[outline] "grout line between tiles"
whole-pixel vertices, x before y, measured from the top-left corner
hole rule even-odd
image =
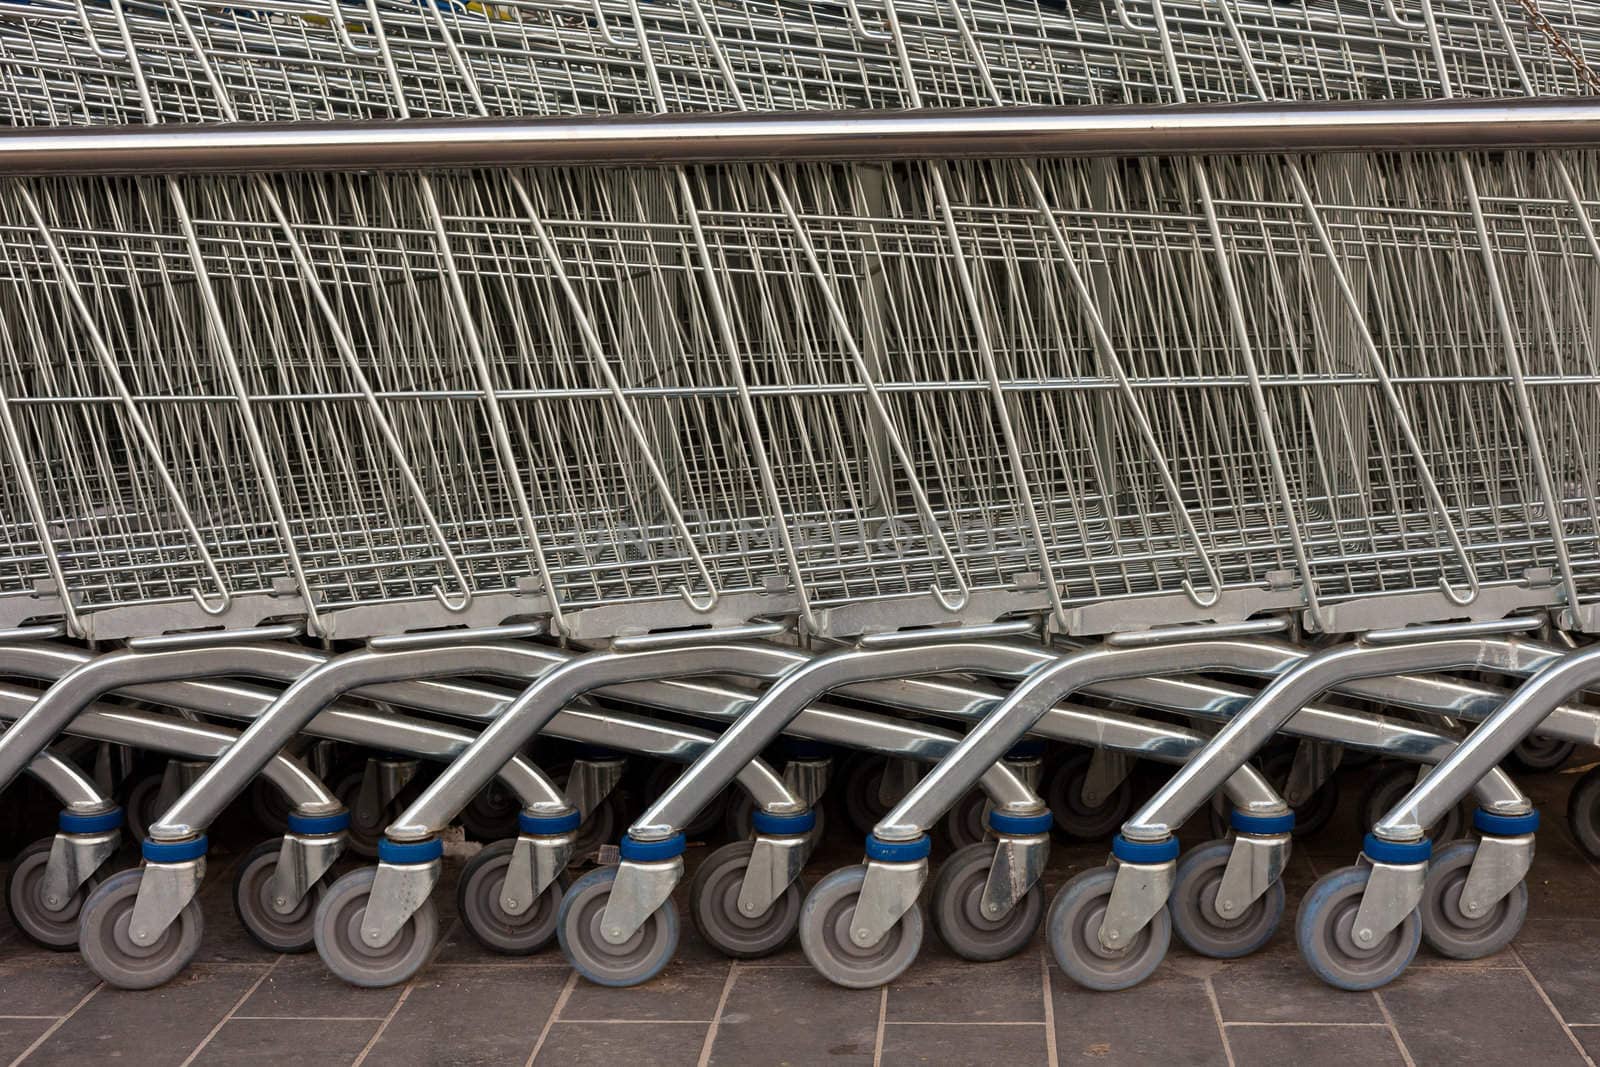
[[[886,984],[881,989],[878,1015],[875,1036],[873,1056],[873,1067],[881,1067],[886,1026],[887,1003],[889,988]]]
[[[1274,1027],[1297,1028],[1317,1028],[1326,1027],[1349,1028],[1387,1028],[1388,1024],[1384,1022],[1329,1021],[1325,1022],[1309,1021],[1229,1021],[1222,1023],[1225,1027],[1248,1028],[1270,1028]]]
[[[1513,956],[1521,966],[1521,970],[1575,1049],[1589,1067],[1596,1067],[1594,1059],[1590,1056],[1576,1036],[1572,1029],[1557,1009],[1549,995],[1528,966],[1517,947],[1513,944],[1509,946]]]
[[[101,990],[106,987],[103,982],[97,984],[90,990],[65,1014],[58,1019],[11,1061],[11,1067],[20,1064],[39,1048],[63,1026]]]
[[[669,1026],[684,1025],[709,1026],[715,1021],[711,1019],[648,1019],[584,1018],[563,1018],[558,1020],[561,1024],[584,1025],[652,1026]]]
[[[382,1022],[386,1016],[314,1016],[274,1015],[254,1016],[237,1014],[232,1017],[232,1021],[266,1021],[289,1022]]]
[[[1228,1067],[1236,1067],[1236,1062],[1216,994],[1212,977],[1208,976],[1204,979],[1204,988],[1212,1010],[1213,1016],[1222,1045]]]
[[[1040,947],[1040,962],[1042,981],[1043,1017],[1046,1028],[1046,1042],[1047,1058],[1049,1067],[1059,1067],[1059,1052],[1055,1024],[1052,981],[1050,974],[1050,963],[1048,941],[1043,941]]]
[[[890,1020],[885,1022],[885,1026],[910,1027],[960,1027],[964,1028],[981,1027],[1034,1027],[1048,1025],[1040,1021],[991,1021],[953,1020]]]
[[[1404,1062],[1407,1067],[1417,1067],[1416,1063],[1399,1032],[1393,1016],[1378,990],[1374,989],[1372,995],[1389,1029],[1392,1039]]]
[[[215,1024],[187,1057],[181,1062],[180,1067],[189,1067],[245,1003],[278,967],[285,957],[279,954],[274,960],[239,997],[221,1019]]]
[[[362,1049],[352,1062],[352,1067],[359,1067],[364,1063],[391,1023],[406,1002],[415,986],[414,979],[405,985],[396,1001]]]
[[[707,1067],[710,1061],[714,1044],[718,1034],[720,1023],[732,989],[736,981],[738,962],[735,958],[729,962],[728,972],[711,1022],[708,1027],[699,1058],[696,1067]]]
[[[574,970],[569,976],[541,1030],[534,1046],[525,1062],[525,1067],[530,1067],[534,1063],[547,1040],[549,1034],[571,996],[579,979],[578,973]]]

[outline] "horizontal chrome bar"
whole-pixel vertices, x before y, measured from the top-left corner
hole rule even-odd
[[[1231,622],[1184,625],[1110,634],[1105,640],[1105,644],[1117,647],[1142,647],[1188,641],[1199,638],[1216,639],[1281,632],[1287,629],[1289,620],[1281,618],[1266,618]]]
[[[1023,619],[980,624],[934,627],[864,634],[856,642],[863,649],[879,649],[902,648],[958,640],[994,639],[1036,632],[1039,628],[1036,622]]]
[[[732,626],[714,627],[614,637],[611,643],[612,650],[619,652],[639,652],[672,648],[686,648],[726,641],[742,641],[757,640],[780,635],[789,628],[778,621]]]
[[[543,622],[486,627],[446,629],[377,636],[368,639],[366,643],[371,650],[384,652],[405,651],[478,643],[497,640],[518,640],[546,635],[548,628]]]
[[[1398,644],[1413,641],[1433,640],[1512,633],[1529,632],[1542,628],[1546,621],[1543,617],[1525,616],[1467,622],[1409,626],[1390,629],[1368,631],[1361,638],[1368,644],[1377,645]]]
[[[126,645],[134,651],[149,652],[183,650],[246,642],[287,640],[300,636],[305,630],[298,624],[280,624],[237,629],[218,629],[143,636],[130,638]]]
[[[288,124],[212,124],[12,129],[0,134],[0,175],[62,175],[285,170],[342,170],[520,165],[659,165],[705,163],[883,161],[900,159],[1367,151],[1498,150],[1600,145],[1600,101],[1538,98],[1421,101],[968,109],[948,110],[673,114],[669,115],[313,122]]]

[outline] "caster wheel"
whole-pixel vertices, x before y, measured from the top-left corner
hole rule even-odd
[[[1303,899],[1296,920],[1297,943],[1308,966],[1325,983],[1344,990],[1371,990],[1391,982],[1408,967],[1419,948],[1423,923],[1415,911],[1376,945],[1366,948],[1355,940],[1353,926],[1371,870],[1359,865],[1336,870],[1318,880]]]
[[[1172,925],[1167,908],[1161,909],[1133,939],[1133,943],[1123,949],[1106,949],[1098,938],[1117,873],[1113,867],[1102,867],[1080,873],[1063,885],[1052,904],[1048,919],[1048,938],[1053,953],[1061,969],[1081,986],[1098,991],[1114,991],[1134,987],[1152,975],[1165,957],[1170,944]]]
[[[1198,954],[1217,959],[1238,958],[1252,953],[1264,946],[1276,933],[1286,909],[1286,893],[1281,880],[1275,881],[1267,891],[1240,914],[1233,917],[1225,917],[1216,909],[1216,897],[1233,848],[1232,841],[1219,840],[1205,843],[1189,851],[1178,863],[1169,906],[1172,924],[1180,940]]]
[[[292,806],[279,789],[265,778],[257,778],[252,784],[249,800],[250,813],[263,835],[280,837],[288,832],[288,819]]]
[[[560,902],[571,880],[563,871],[529,909],[520,915],[511,915],[500,904],[501,891],[515,846],[515,841],[503,840],[486,846],[464,865],[457,886],[457,911],[464,925],[480,944],[498,954],[510,956],[532,955],[554,941]]]
[[[627,987],[642,984],[659,974],[671,960],[678,946],[679,926],[675,905],[669,900],[658,908],[626,942],[615,946],[602,938],[601,925],[618,867],[603,867],[589,872],[572,884],[562,900],[558,916],[558,936],[564,956],[580,976],[595,984],[614,987]]]
[[[203,935],[203,918],[198,901],[190,901],[154,944],[142,947],[131,940],[129,928],[142,877],[142,869],[135,868],[115,873],[99,885],[82,905],[79,935],[79,951],[87,966],[104,981],[117,988],[134,990],[156,988],[180,974],[197,955]]]
[[[1568,826],[1580,849],[1591,859],[1600,860],[1600,766],[1587,772],[1579,778],[1569,795],[1567,810]]]
[[[1423,940],[1438,954],[1455,959],[1481,959],[1505,948],[1518,935],[1527,915],[1529,894],[1525,882],[1520,882],[1481,917],[1468,916],[1461,910],[1461,897],[1477,848],[1477,841],[1461,840],[1451,843],[1435,853],[1430,865],[1422,899],[1419,906]]]
[[[137,844],[145,841],[146,829],[163,813],[155,809],[162,782],[162,774],[153,774],[144,777],[135,782],[128,792],[124,803],[125,827],[130,839]]]
[[[273,884],[281,848],[281,841],[269,840],[258,845],[247,854],[237,867],[233,885],[233,903],[236,914],[250,937],[263,947],[280,953],[302,953],[310,951],[315,945],[314,925],[316,909],[327,888],[323,880],[314,885],[291,913],[282,915],[273,908]]]
[[[519,799],[497,779],[480,791],[460,814],[458,821],[470,839],[487,845],[516,837],[519,831],[518,820],[520,805]]]
[[[848,936],[867,867],[855,866],[834,871],[816,885],[806,899],[800,922],[800,939],[806,958],[825,979],[845,988],[877,988],[895,979],[908,969],[919,952],[923,936],[923,920],[919,907],[912,907],[876,945],[865,948],[855,945]]]
[[[1539,773],[1557,770],[1569,760],[1576,748],[1575,743],[1537,736],[1528,736],[1513,751],[1507,759],[1514,768],[1526,772]]]
[[[1048,778],[1043,797],[1054,816],[1055,826],[1064,837],[1074,841],[1103,842],[1113,835],[1131,812],[1134,801],[1132,776],[1123,780],[1109,796],[1090,802],[1083,797],[1083,787],[1092,758],[1092,752],[1070,752],[1057,764]]]
[[[1363,831],[1375,825],[1407,795],[1417,782],[1417,767],[1413,764],[1397,764],[1380,771],[1374,778],[1366,790],[1361,807],[1359,828]],[[1462,835],[1464,822],[1461,807],[1457,805],[1445,816],[1424,831],[1426,836],[1435,841],[1451,841]]]
[[[704,808],[682,830],[687,840],[705,842],[716,840],[718,835],[726,832],[726,819],[728,808],[735,798],[736,793],[743,794],[742,790],[731,788],[726,790]],[[645,795],[652,797],[659,797],[683,774],[684,766],[673,763],[657,763],[646,780]]]
[[[930,916],[933,927],[948,948],[962,958],[978,962],[990,962],[1009,958],[1024,950],[1032,941],[1044,919],[1045,903],[1042,888],[1036,883],[1012,909],[996,921],[986,917],[982,909],[983,896],[994,857],[994,844],[979,842],[956,850],[941,866],[930,890]]]
[[[881,795],[882,783],[888,761],[882,757],[868,757],[853,763],[845,776],[844,801],[847,819],[858,836],[869,836],[876,824],[890,809],[883,802]]]
[[[101,880],[95,873],[59,908],[50,908],[44,900],[43,891],[46,868],[53,844],[53,838],[44,838],[25,847],[16,857],[10,867],[6,882],[6,900],[13,922],[26,937],[39,946],[56,951],[68,951],[78,947],[81,908]]]
[[[1327,826],[1338,810],[1340,793],[1337,770],[1302,803],[1292,806],[1296,821],[1291,835],[1297,839],[1312,836]],[[1294,749],[1269,754],[1261,763],[1262,773],[1280,795],[1288,783],[1294,762]]]
[[[944,831],[952,850],[960,850],[983,842],[988,839],[987,816],[989,805],[988,797],[981,791],[976,790],[969,793],[947,813],[943,825]]]
[[[377,869],[369,867],[350,872],[329,886],[316,909],[314,923],[316,949],[326,966],[339,978],[357,987],[382,988],[403,983],[419,972],[431,956],[440,938],[437,914],[431,897],[423,902],[389,944],[375,949],[361,939],[361,927]]]
[[[753,820],[755,806],[753,800],[742,789],[726,809],[724,831],[732,842],[750,841],[755,835]],[[814,827],[808,834],[813,850],[821,844],[825,831],[825,814],[821,806],[811,809],[815,819]]]
[[[713,851],[698,867],[690,885],[690,914],[692,922],[703,938],[722,954],[731,958],[750,959],[772,955],[789,943],[798,925],[805,894],[800,881],[791,882],[781,897],[762,915],[753,917],[742,914],[738,906],[739,894],[754,846],[752,841],[736,841]]]
[[[375,859],[378,854],[378,845],[393,812],[392,805],[386,805],[376,812],[363,812],[359,803],[359,798],[364,778],[364,769],[358,769],[342,777],[334,788],[335,795],[350,814],[350,823],[345,834],[345,848],[350,854],[367,859]]]

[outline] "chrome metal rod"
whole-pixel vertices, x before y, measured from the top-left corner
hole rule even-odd
[[[1081,107],[1021,107],[945,110],[674,114],[670,115],[363,121],[281,124],[210,124],[13,129],[0,134],[0,176],[334,170],[523,165],[633,165],[1075,156],[1271,153],[1322,151],[1414,151],[1572,147],[1600,145],[1600,100],[1519,98],[1478,100]]]

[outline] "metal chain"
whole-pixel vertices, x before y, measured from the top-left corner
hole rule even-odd
[[[1518,0],[1535,27],[1547,37],[1555,51],[1570,62],[1582,81],[1593,91],[1600,92],[1600,77],[1574,49],[1567,42],[1541,11],[1536,0]]]

